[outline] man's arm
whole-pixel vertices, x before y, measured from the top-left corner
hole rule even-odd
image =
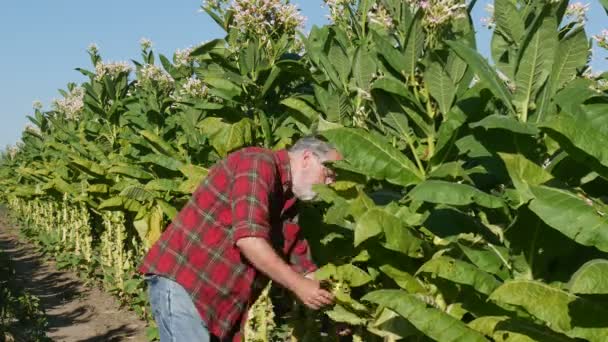
[[[245,237],[240,239],[236,243],[237,246],[249,261],[259,270],[265,274],[271,279],[293,292],[305,305],[313,309],[318,309],[325,305],[330,305],[333,301],[333,295],[327,291],[321,288],[318,281],[303,276],[294,271],[275,251],[266,239],[257,237]]]

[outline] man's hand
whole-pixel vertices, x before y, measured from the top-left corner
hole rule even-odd
[[[334,297],[331,293],[321,288],[319,281],[313,280],[307,278],[303,278],[297,285],[293,290],[297,297],[308,307],[312,309],[317,310],[324,306],[333,304]]]
[[[282,259],[278,255],[269,243],[263,238],[252,237],[240,238],[236,243],[237,246],[249,261],[260,271],[265,274],[273,280],[290,290],[308,307],[316,310],[323,306],[333,303],[333,295],[320,287],[320,283],[314,279],[310,279],[296,272]]]

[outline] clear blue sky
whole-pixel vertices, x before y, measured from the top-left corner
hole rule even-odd
[[[73,68],[79,67],[92,68],[85,48],[91,43],[97,43],[105,61],[126,61],[139,58],[139,40],[143,37],[153,40],[155,51],[170,56],[176,49],[196,45],[201,42],[222,36],[222,32],[212,20],[199,11],[202,0],[163,1],[159,0],[116,0],[94,1],[70,0],[38,1],[32,0],[4,1],[0,15],[0,40],[2,47],[0,54],[0,117],[3,122],[0,126],[0,149],[17,141],[27,121],[26,116],[32,112],[32,102],[39,99],[48,109],[52,99],[61,97],[56,89],[63,89],[68,82],[80,82],[85,79]],[[326,23],[326,9],[321,8],[322,0],[295,0],[307,18],[307,30],[314,24],[320,25]],[[592,0],[589,15],[588,34],[597,34],[603,29],[608,29],[608,18],[597,0]],[[592,65],[595,71],[608,70],[607,52],[594,49],[595,56]],[[487,54],[490,37],[487,28],[478,27],[481,53]],[[474,11],[475,23],[479,26],[479,18],[487,15],[483,9],[488,0],[479,0]]]

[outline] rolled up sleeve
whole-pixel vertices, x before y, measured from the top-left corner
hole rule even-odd
[[[270,233],[269,215],[270,201],[275,179],[275,167],[271,160],[266,159],[262,157],[256,157],[251,159],[242,161],[235,171],[233,183],[230,192],[230,197],[232,210],[233,240],[235,244],[239,239],[246,237],[257,237],[269,239]]]

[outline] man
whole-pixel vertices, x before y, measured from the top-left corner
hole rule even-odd
[[[153,314],[159,328],[161,342],[172,341],[184,342],[195,341],[207,342],[212,338],[239,340],[242,323],[248,307],[254,300],[254,280],[263,274],[291,291],[309,308],[318,309],[333,302],[332,294],[322,289],[310,274],[316,267],[311,259],[308,244],[299,234],[299,228],[295,222],[294,206],[296,199],[310,200],[317,196],[311,187],[315,184],[328,184],[334,181],[333,172],[322,163],[341,159],[339,153],[329,144],[315,138],[308,137],[299,140],[291,149],[276,152],[256,147],[245,148],[229,155],[210,169],[207,177],[147,254],[139,271],[146,275]]]

